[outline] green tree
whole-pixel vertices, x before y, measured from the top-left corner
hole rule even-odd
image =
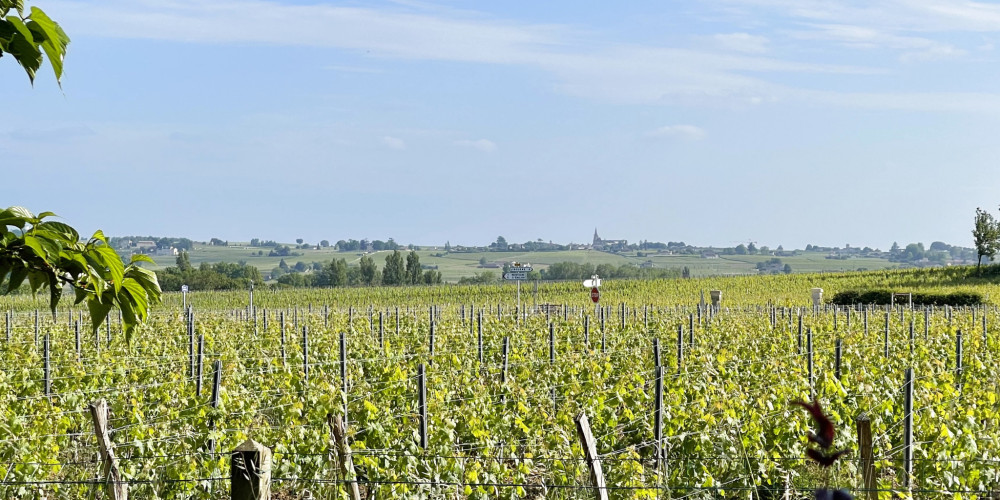
[[[325,248],[330,246],[330,242],[329,241],[324,239],[320,241],[320,246]]]
[[[406,261],[406,282],[409,284],[419,284],[422,280],[422,271],[419,260],[419,257],[415,251],[410,251],[407,256]]]
[[[372,286],[379,284],[379,271],[372,257],[367,255],[361,257],[359,264],[360,266],[360,279],[362,284]]]
[[[181,272],[185,272],[192,269],[188,253],[185,251],[180,251],[176,260],[176,264],[178,268]]]
[[[1000,251],[1000,223],[989,213],[977,207],[974,223],[973,233],[975,246],[977,254],[977,271],[980,267],[983,256],[992,258]]]
[[[77,304],[86,301],[95,331],[105,320],[114,306],[121,309],[126,341],[130,341],[134,329],[147,318],[150,304],[160,302],[161,290],[155,273],[139,267],[140,262],[155,263],[146,255],[134,255],[129,264],[125,264],[108,243],[102,231],[98,231],[86,242],[81,241],[79,233],[69,225],[45,219],[55,215],[49,211],[36,215],[24,208],[15,206],[0,211],[0,289],[8,293],[19,289],[26,279],[34,293],[47,284],[49,291],[49,306],[54,316],[65,286],[70,286],[74,291]]]
[[[32,6],[26,13],[24,0],[0,0],[0,57],[8,53],[24,68],[32,84],[37,71],[43,63],[43,53],[47,58],[55,74],[57,82],[61,81],[64,59],[70,39],[58,24],[47,16],[40,8]]]
[[[430,269],[423,273],[423,283],[428,285],[439,284],[443,282],[442,274],[437,270]]]
[[[747,254],[748,251],[746,246],[742,244],[739,244],[739,245],[735,247],[734,252],[739,255],[743,255]]]
[[[385,265],[383,269],[383,276],[382,283],[388,285],[400,285],[405,283],[407,276],[404,261],[402,255],[398,250],[394,250],[391,254],[387,255],[385,259]]]

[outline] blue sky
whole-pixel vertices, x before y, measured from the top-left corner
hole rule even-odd
[[[604,237],[726,245],[753,240],[764,246],[870,245],[939,240],[970,247],[974,208],[1000,206],[1000,53],[1000,4],[959,1],[726,0],[711,2],[355,2],[231,0],[46,0],[38,2],[72,37],[61,91],[47,72],[32,86],[11,59],[0,59],[0,81],[6,96],[0,122],[0,167],[5,183],[3,204],[54,211],[85,232],[100,228],[109,234],[152,234],[235,240],[388,238],[421,244],[486,244],[502,234],[509,240],[588,241],[596,225]]]

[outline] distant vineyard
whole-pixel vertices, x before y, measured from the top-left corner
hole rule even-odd
[[[856,418],[864,414],[870,421],[878,496],[985,497],[1000,489],[1000,314],[994,304],[972,308],[811,307],[809,288],[819,285],[829,293],[858,288],[972,290],[996,302],[997,285],[967,285],[943,271],[605,283],[601,308],[594,307],[580,284],[546,284],[536,297],[525,287],[519,309],[510,285],[256,293],[251,307],[249,292],[187,294],[192,311],[182,309],[180,295],[172,295],[127,346],[114,319],[95,333],[75,326],[88,324],[85,311],[61,309],[54,318],[23,297],[5,298],[0,344],[0,496],[7,498],[84,498],[105,488],[89,404],[103,397],[111,407],[107,428],[132,498],[229,498],[230,452],[250,437],[274,450],[272,481],[277,498],[346,498],[345,479],[333,450],[329,417],[344,417],[360,492],[363,498],[594,498],[593,483],[574,419],[587,415],[611,498],[773,498],[821,487],[828,478],[805,458],[810,420],[790,402],[818,397],[838,427],[835,447],[853,450],[831,473],[830,484],[849,487],[863,498]],[[700,306],[701,290],[723,290],[721,307]],[[912,391],[910,426],[904,409],[906,388]]]

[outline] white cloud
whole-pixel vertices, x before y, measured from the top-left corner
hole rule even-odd
[[[455,144],[460,146],[473,148],[483,152],[490,153],[496,151],[497,147],[494,142],[486,139],[480,139],[476,140],[464,140],[456,141]]]
[[[924,37],[904,36],[888,33],[875,28],[855,25],[837,24],[814,25],[814,30],[792,32],[791,36],[798,39],[831,41],[849,47],[861,49],[888,49],[904,51],[900,58],[905,61],[930,60],[964,55],[965,51],[948,44],[940,42]]]
[[[752,53],[762,53],[766,52],[769,41],[767,37],[742,33],[733,33],[729,34],[717,34],[712,37],[715,42],[723,49],[741,52]]]
[[[402,139],[390,136],[384,136],[381,140],[382,144],[387,147],[391,149],[398,150],[402,150],[406,149],[406,144]]]
[[[662,127],[649,131],[645,135],[650,138],[664,138],[679,139],[689,141],[695,141],[703,139],[706,135],[706,131],[699,127],[692,125],[671,125]]]

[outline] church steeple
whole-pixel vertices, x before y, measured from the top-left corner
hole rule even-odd
[[[598,234],[597,228],[595,226],[595,229],[593,239],[593,245],[598,245],[601,240],[601,239]]]

